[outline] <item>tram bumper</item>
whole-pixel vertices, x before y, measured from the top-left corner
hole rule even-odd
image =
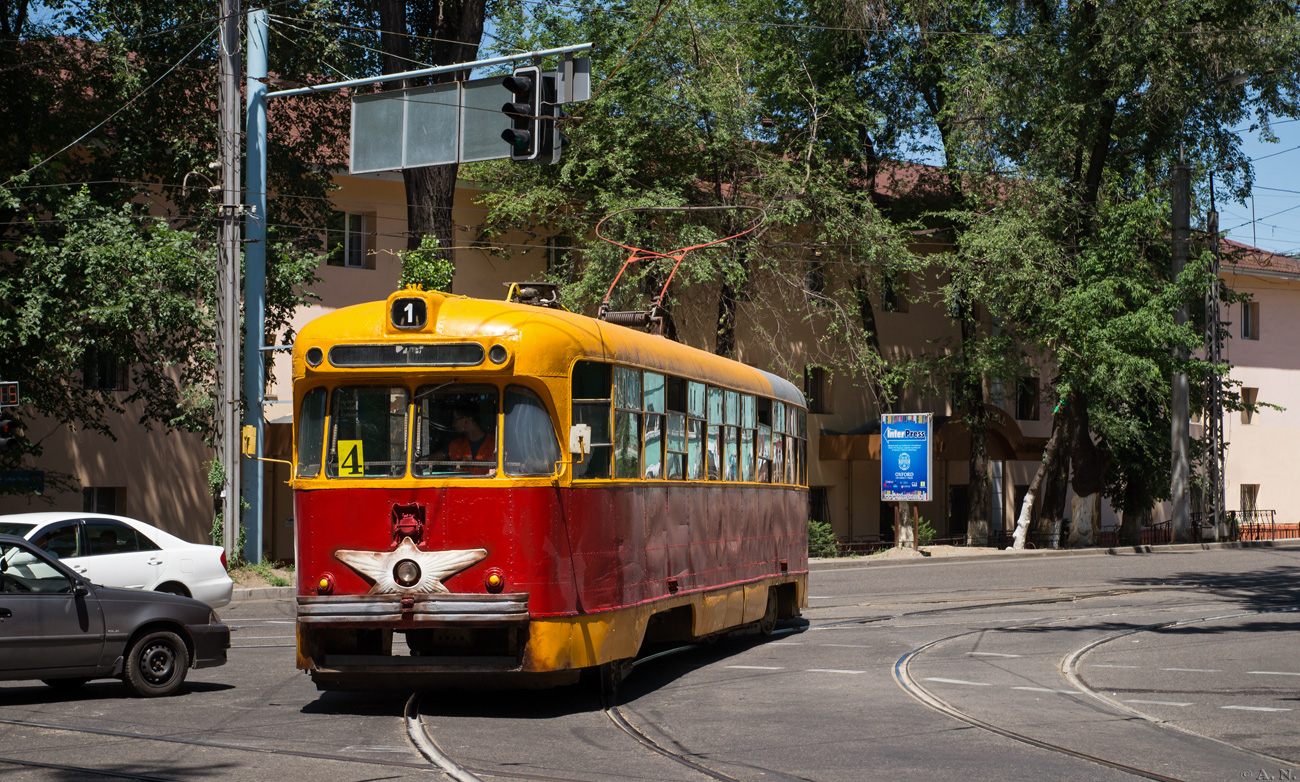
[[[530,618],[527,606],[528,593],[497,595],[441,594],[384,594],[328,596],[298,596],[298,667],[310,672],[317,684],[334,683],[328,689],[345,689],[347,681],[365,681],[369,687],[389,679],[408,685],[412,676],[435,673],[494,672],[520,671]],[[394,635],[404,638],[406,648],[394,647]]]

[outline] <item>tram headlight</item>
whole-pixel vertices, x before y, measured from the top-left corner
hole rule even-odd
[[[488,352],[488,356],[491,362],[495,364],[502,364],[508,359],[508,351],[503,345],[497,344],[491,347]]]
[[[324,355],[322,349],[319,347],[312,347],[307,350],[305,358],[307,363],[313,367],[319,366],[322,363]]]
[[[484,582],[486,590],[490,593],[496,594],[502,592],[505,586],[505,580],[504,573],[498,568],[492,568],[487,571]]]
[[[396,564],[393,571],[394,579],[398,584],[404,587],[412,587],[420,581],[421,577],[421,570],[419,566],[415,561],[408,559],[403,559]]]

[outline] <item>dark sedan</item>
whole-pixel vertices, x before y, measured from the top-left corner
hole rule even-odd
[[[148,697],[173,694],[183,683],[189,669],[224,665],[231,634],[208,605],[192,599],[169,594],[95,586],[24,539],[0,534],[0,679],[40,679],[55,687],[76,687],[93,678],[120,678],[134,695]]]

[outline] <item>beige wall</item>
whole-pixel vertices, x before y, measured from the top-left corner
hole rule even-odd
[[[82,487],[116,487],[124,490],[116,513],[139,519],[192,542],[209,542],[215,512],[207,487],[207,464],[213,454],[198,435],[175,432],[169,434],[157,426],[148,431],[138,424],[141,408],[131,404],[122,416],[109,416],[109,424],[117,439],[75,429],[47,419],[26,420],[25,436],[43,446],[43,455],[31,468],[47,471],[47,489],[43,496],[0,496],[0,513],[83,510]],[[72,490],[57,492],[52,473],[61,473],[71,478]]]

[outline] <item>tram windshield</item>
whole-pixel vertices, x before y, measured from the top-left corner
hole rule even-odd
[[[497,389],[492,386],[445,383],[420,387],[414,396],[415,406],[414,456],[411,473],[415,477],[460,476],[490,476],[495,474],[497,461],[495,428],[499,406]]]
[[[405,473],[406,457],[408,390],[402,387],[354,386],[337,388],[333,393],[330,414],[330,428],[326,467],[329,477],[362,478],[402,477]]]

